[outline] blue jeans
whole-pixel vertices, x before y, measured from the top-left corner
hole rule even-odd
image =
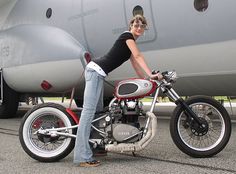
[[[85,80],[86,82],[84,94],[83,109],[81,113],[80,121],[78,126],[77,135],[74,152],[74,163],[86,162],[94,160],[92,157],[93,155],[89,144],[89,140],[91,129],[91,124],[94,117],[96,111],[102,111],[103,109],[103,95],[104,77],[99,74],[94,70],[86,67],[85,72]]]

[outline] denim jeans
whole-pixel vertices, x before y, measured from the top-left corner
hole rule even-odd
[[[104,77],[99,74],[94,70],[86,67],[85,72],[85,80],[86,82],[84,94],[83,109],[81,113],[80,121],[78,126],[77,135],[74,152],[74,163],[86,162],[91,161],[93,160],[92,156],[93,156],[89,143],[89,139],[91,130],[91,124],[93,119],[96,111],[101,111],[103,108],[103,93]]]

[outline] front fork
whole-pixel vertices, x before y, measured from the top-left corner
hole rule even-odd
[[[195,121],[198,125],[199,127],[204,129],[205,128],[207,127],[206,122],[205,122],[199,118],[196,114],[197,113],[194,113],[187,103],[172,89],[174,88],[171,88],[164,90],[164,92],[170,99],[174,101],[176,105],[180,104],[184,110],[184,111],[187,116],[191,121]]]

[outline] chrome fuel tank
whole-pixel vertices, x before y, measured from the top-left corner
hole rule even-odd
[[[119,82],[116,86],[115,92],[115,96],[119,99],[135,99],[144,97],[149,95],[155,91],[157,84],[153,82],[148,80],[142,79],[127,79],[129,80],[124,80]]]

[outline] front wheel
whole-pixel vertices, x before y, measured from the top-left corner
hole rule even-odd
[[[177,147],[183,152],[193,157],[210,157],[222,151],[227,144],[230,138],[231,132],[231,121],[229,116],[225,108],[218,102],[211,97],[203,96],[195,96],[187,99],[185,102],[200,119],[207,126],[204,128],[200,127],[193,119],[188,117],[185,113],[184,108],[180,105],[177,106],[174,111],[170,123],[170,132],[173,140]]]
[[[46,129],[66,127],[71,126],[76,124],[67,112],[65,108],[58,104],[50,103],[45,103],[36,106],[27,112],[23,118],[19,130],[19,136],[20,142],[25,152],[31,157],[39,161],[44,162],[54,162],[59,160],[65,157],[72,151],[74,147],[75,139],[70,138],[63,136],[58,135],[54,136],[47,135],[36,133],[40,128],[41,130]],[[69,130],[59,131],[62,133],[66,133],[75,134],[77,130],[73,129],[74,130]]]

